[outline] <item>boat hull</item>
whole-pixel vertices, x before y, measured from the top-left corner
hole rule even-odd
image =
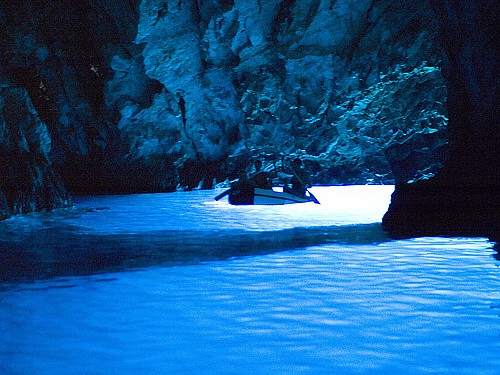
[[[228,199],[229,203],[235,205],[281,205],[299,203],[303,203],[313,201],[308,196],[299,196],[286,192],[282,192],[269,189],[251,188],[249,189],[236,190],[230,193]]]

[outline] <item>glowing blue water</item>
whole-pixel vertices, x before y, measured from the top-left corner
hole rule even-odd
[[[0,374],[183,374],[399,373],[497,374],[500,363],[500,280],[498,255],[486,238],[425,238],[395,241],[387,239],[380,227],[380,220],[388,204],[392,186],[313,188],[322,205],[307,204],[277,207],[235,207],[213,200],[214,192],[204,191],[185,193],[82,198],[77,200],[75,209],[19,217],[0,223]]]

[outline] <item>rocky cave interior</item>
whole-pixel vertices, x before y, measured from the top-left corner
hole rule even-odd
[[[397,184],[390,207],[384,218],[383,227],[395,236],[438,234],[473,234],[496,238],[500,232],[500,154],[499,118],[500,4],[484,0],[430,1],[350,0],[231,0],[127,0],[35,1],[22,0],[0,4],[0,217],[66,206],[73,195],[173,191],[180,189],[209,188],[230,179],[257,157],[268,163],[295,156],[302,157],[315,185],[350,184]]]

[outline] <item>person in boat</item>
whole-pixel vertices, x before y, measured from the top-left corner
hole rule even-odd
[[[249,182],[255,187],[263,189],[272,189],[271,178],[275,178],[277,176],[271,176],[270,173],[262,170],[262,161],[258,158],[254,163],[254,167],[255,171],[249,178]]]
[[[238,190],[252,187],[252,185],[249,180],[248,177],[247,172],[244,170],[240,170],[238,173],[238,177],[236,181],[232,184],[232,189],[234,190]]]
[[[291,181],[291,187],[285,185],[285,191],[286,191],[299,196],[304,196],[307,190],[307,188],[311,187],[310,177],[306,170],[304,169],[303,164],[300,158],[294,158],[290,166],[292,174]]]
[[[253,200],[254,192],[254,188],[248,179],[247,172],[244,170],[240,170],[238,174],[238,179],[231,182],[231,188],[214,198],[218,200],[225,196],[229,194],[229,202],[233,204],[252,204]]]

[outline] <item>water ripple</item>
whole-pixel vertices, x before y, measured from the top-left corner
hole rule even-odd
[[[483,238],[425,238],[391,241],[384,236],[379,223],[361,222],[371,220],[371,215],[355,218],[355,211],[344,221],[326,222],[326,215],[309,227],[307,221],[289,228],[296,214],[289,212],[290,222],[280,227],[277,220],[266,230],[246,230],[236,227],[207,230],[213,223],[206,223],[183,233],[173,229],[147,230],[147,224],[132,232],[125,216],[126,207],[140,199],[136,197],[130,202],[118,196],[124,228],[116,229],[116,217],[107,218],[106,230],[93,230],[94,219],[117,212],[108,199],[94,199],[95,207],[108,206],[108,210],[94,210],[65,219],[53,220],[42,215],[10,221],[23,230],[9,232],[12,237],[0,236],[2,243],[1,276],[12,283],[0,291],[0,373],[79,373],[106,374],[110,373],[223,374],[243,373],[382,374],[388,373],[497,374],[500,363],[500,264],[493,244]],[[218,202],[198,206],[211,217],[220,207]],[[146,211],[151,209],[153,200],[147,197]],[[200,223],[200,217],[193,217],[186,222]],[[365,207],[358,201],[354,209]]]

